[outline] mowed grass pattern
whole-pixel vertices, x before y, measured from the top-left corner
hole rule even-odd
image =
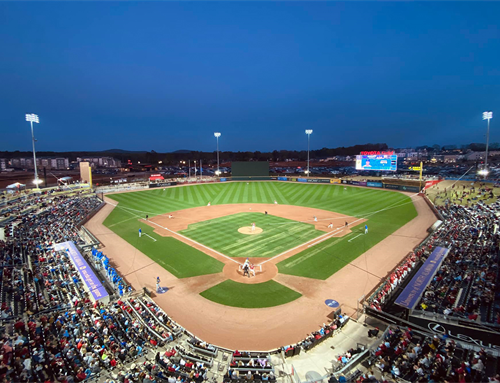
[[[314,225],[295,221],[275,216],[251,212],[235,214],[189,225],[188,229],[181,231],[182,234],[192,239],[224,254],[233,257],[271,257],[322,235],[324,232],[315,229]],[[250,226],[253,221],[258,227],[264,230],[261,234],[252,235],[239,233],[238,229],[245,226]]]
[[[105,219],[104,224],[137,249],[151,258],[178,278],[183,278],[216,273],[221,272],[224,265],[223,263],[174,238],[161,236],[155,233],[153,228],[138,221],[142,217],[137,215],[137,213],[121,209],[114,209],[112,213]],[[130,265],[130,270],[124,270],[125,275],[134,271],[136,268],[132,262]],[[139,227],[142,231],[143,235],[139,238],[138,233]],[[151,276],[152,280],[156,276]]]
[[[203,184],[109,195],[113,199],[120,202],[118,209],[114,209],[105,222],[107,226],[131,243],[137,235],[138,225],[137,217],[152,216],[193,207],[204,206],[210,201],[212,205],[242,203],[273,203],[275,199],[280,204],[304,206],[336,212],[360,218],[366,218],[370,233],[348,242],[357,233],[341,238],[333,238],[300,253],[278,264],[279,271],[283,273],[321,279],[327,278],[365,251],[379,242],[416,216],[416,211],[409,197],[397,192],[327,184],[307,184],[276,182],[255,182],[243,182]],[[164,258],[165,263],[182,274],[198,275],[212,273],[214,268],[211,257],[191,248],[190,252]],[[150,246],[144,253],[154,259],[162,258],[165,251],[163,243],[154,243],[158,246]],[[180,241],[169,238],[168,247]],[[192,263],[188,260],[196,254],[197,261]],[[221,231],[221,243],[228,242]],[[195,270],[185,272],[184,268]],[[205,262],[208,267],[203,271]],[[363,230],[359,227],[353,230]],[[235,234],[234,241],[238,239]]]
[[[263,283],[253,284],[247,284],[239,283],[231,280],[227,280],[204,291],[200,295],[214,302],[233,307],[248,308],[259,308],[272,307],[288,303],[302,296],[301,294],[283,285],[272,280]]]

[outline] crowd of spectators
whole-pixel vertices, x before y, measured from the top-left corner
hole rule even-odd
[[[495,306],[495,301],[497,290],[499,250],[500,239],[498,229],[499,219],[497,215],[498,208],[497,203],[490,205],[479,203],[471,207],[465,207],[458,205],[449,205],[439,208],[441,215],[446,218],[447,225],[438,233],[440,245],[450,249],[439,270],[423,294],[420,304],[421,309],[439,313],[449,316],[454,316],[491,323],[495,322],[500,324],[500,315]]]
[[[199,382],[206,377],[204,364],[189,369],[191,362],[180,361],[182,373],[171,371],[171,364],[164,361],[159,365],[143,363],[144,356],[151,351],[155,352],[182,334],[182,329],[174,322],[149,298],[142,296],[130,296],[118,297],[108,304],[92,301],[66,251],[55,251],[54,244],[72,240],[78,245],[85,245],[80,235],[79,224],[103,203],[93,193],[72,193],[66,194],[23,195],[21,201],[10,199],[14,207],[23,204],[33,209],[14,209],[11,221],[4,225],[4,239],[0,241],[0,301],[1,309],[0,326],[0,381],[5,382],[73,382],[102,379],[114,375],[117,381],[152,382],[168,381],[169,377],[174,376],[185,382]]]
[[[189,338],[184,348],[178,341],[185,331],[179,326],[148,297],[128,293],[114,298],[108,305],[94,302],[84,288],[77,271],[65,251],[55,251],[53,244],[69,241],[81,246],[85,245],[78,226],[103,203],[92,193],[74,192],[70,194],[28,195],[21,201],[13,200],[12,220],[4,226],[4,239],[0,241],[0,380],[7,382],[79,382],[113,376],[116,381],[187,383],[205,381],[218,350],[212,345],[195,338]],[[496,287],[498,275],[498,206],[478,204],[472,207],[449,205],[439,209],[446,221],[424,245],[407,256],[372,297],[369,304],[374,308],[381,311],[388,295],[409,276],[423,259],[437,246],[449,247],[451,251],[422,298],[421,308],[451,316],[455,315],[491,322],[500,317],[495,309]],[[415,335],[412,331],[392,328],[373,354],[373,365],[385,374],[411,381],[449,379],[453,381],[475,381],[483,378],[488,358],[485,352],[473,353],[462,350],[451,341]],[[230,359],[225,381],[239,380],[276,381],[276,376],[268,355],[236,352]],[[338,313],[331,323],[324,325],[297,344],[282,349],[287,356],[296,355],[296,349],[309,350],[341,329],[350,319]],[[340,356],[339,362],[344,365],[361,351],[353,349]],[[144,360],[146,354],[157,355],[152,363]],[[370,373],[360,379],[370,381]]]
[[[333,319],[330,323],[322,325],[320,329],[309,334],[301,341],[293,345],[288,345],[281,348],[286,357],[291,357],[299,354],[303,350],[306,352],[310,350],[332,336],[343,328],[349,321],[349,317],[340,313],[340,312],[335,314]]]
[[[499,268],[498,269],[500,239],[498,211],[500,207],[500,203],[486,204],[480,202],[470,207],[453,204],[437,207],[445,221],[432,235],[426,243],[410,254],[368,300],[371,307],[377,310],[384,310],[384,305],[398,285],[402,283],[416,265],[421,264],[436,246],[448,248],[449,252],[436,274],[421,297],[419,308],[423,310],[464,319],[500,324],[500,314],[497,308],[497,303]]]
[[[381,374],[383,380],[390,379],[398,380],[402,379],[409,382],[437,382],[441,381],[450,382],[489,382],[486,373],[486,366],[492,362],[492,357],[488,355],[484,349],[474,351],[462,348],[452,340],[436,336],[430,337],[416,333],[410,328],[403,329],[398,327],[390,327],[376,349],[371,354],[371,368],[359,378],[358,382],[365,382],[376,381],[375,376]]]

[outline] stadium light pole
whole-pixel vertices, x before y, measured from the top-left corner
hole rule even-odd
[[[34,182],[36,186],[37,190],[39,188],[38,184],[39,186],[40,181],[38,177],[36,160],[35,141],[33,126],[33,122],[38,123],[39,123],[39,119],[38,115],[34,114],[26,114],[26,121],[30,122],[31,127],[32,141],[33,154],[34,166],[35,178]]]
[[[310,136],[313,132],[313,130],[312,129],[309,129],[305,130],[306,135],[307,133],[308,139],[308,147],[307,164],[307,176],[310,177],[310,165],[309,167],[310,161],[309,153],[310,149]]]
[[[488,163],[488,153],[489,139],[490,121],[492,118],[492,111],[485,111],[487,112],[483,112],[483,120],[487,120],[487,129],[486,146],[485,165],[484,169],[486,170],[485,174],[485,178],[487,177]]]
[[[215,132],[214,135],[216,137],[217,145],[217,175],[220,176],[219,163],[219,146],[218,141],[221,134],[220,132]]]

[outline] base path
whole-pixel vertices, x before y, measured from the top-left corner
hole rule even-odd
[[[437,220],[424,200],[419,197],[414,200],[418,216],[325,281],[280,274],[276,274],[272,279],[301,293],[302,297],[285,305],[259,309],[246,309],[224,306],[203,298],[199,293],[227,279],[225,274],[221,273],[181,279],[175,277],[102,224],[114,207],[108,203],[85,225],[104,245],[103,251],[120,274],[137,290],[145,287],[154,292],[157,275],[161,278],[162,285],[169,288],[168,293],[157,295],[154,299],[175,321],[198,337],[210,343],[231,349],[258,350],[269,350],[300,341],[310,333],[317,330],[324,322],[328,321],[327,316],[334,311],[323,302],[327,299],[334,299],[340,302],[342,311],[350,315],[354,314],[357,300],[380,283],[380,279],[361,270],[366,269],[376,276],[383,277],[416,245],[426,237],[428,228]],[[314,215],[318,217],[318,223],[327,226],[329,222],[321,221],[322,217],[328,219],[336,213],[324,211],[320,214],[317,209],[312,209],[318,212],[314,214],[308,213],[304,220],[311,220]],[[264,264],[264,273],[273,273],[272,265]],[[213,210],[216,206],[202,208]],[[113,205],[117,202],[109,200]],[[269,214],[279,215],[270,211]],[[281,209],[281,205],[275,206]]]

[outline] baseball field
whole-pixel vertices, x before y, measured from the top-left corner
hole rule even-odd
[[[417,212],[410,196],[398,192],[327,184],[304,184],[265,181],[267,182],[239,182],[190,185],[108,195],[116,206],[104,221],[104,225],[178,279],[205,276],[204,280],[212,278],[218,283],[198,293],[200,297],[227,306],[246,308],[261,308],[282,305],[300,298],[302,294],[291,287],[277,281],[277,274],[308,278],[313,283],[326,280],[417,216]],[[243,276],[239,268],[247,257],[257,268],[256,277]],[[250,228],[255,224],[255,232]]]

